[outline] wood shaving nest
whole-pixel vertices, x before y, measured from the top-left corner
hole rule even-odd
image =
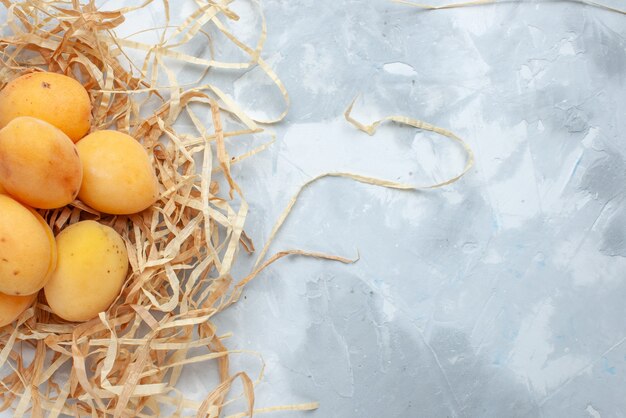
[[[90,91],[94,118],[92,130],[113,129],[129,133],[142,142],[152,159],[160,184],[160,198],[153,208],[132,216],[111,216],[99,213],[77,200],[66,208],[41,212],[55,232],[83,219],[95,219],[116,229],[126,241],[131,269],[122,291],[110,309],[87,323],[68,323],[53,315],[43,296],[12,325],[0,329],[1,410],[13,408],[15,417],[72,416],[157,417],[167,412],[173,416],[219,417],[226,405],[239,403],[243,411],[230,417],[243,417],[262,412],[315,409],[316,403],[254,409],[254,387],[263,374],[253,379],[245,372],[231,373],[229,357],[245,352],[227,350],[212,321],[214,316],[238,300],[245,285],[270,264],[288,255],[301,255],[349,263],[350,259],[298,250],[282,251],[264,260],[270,245],[304,188],[325,177],[343,177],[365,183],[404,190],[420,188],[352,173],[325,173],[306,183],[293,198],[277,222],[251,274],[236,283],[230,273],[238,251],[254,252],[254,246],[243,229],[249,207],[230,167],[265,149],[269,143],[235,157],[229,156],[227,139],[262,132],[261,124],[278,122],[286,115],[289,99],[285,87],[260,55],[266,38],[265,21],[259,7],[262,23],[257,44],[251,48],[233,34],[225,22],[238,20],[238,15],[229,8],[230,1],[195,0],[195,8],[182,24],[170,29],[168,0],[160,0],[168,29],[154,46],[116,36],[115,29],[124,22],[126,14],[147,8],[154,0],[117,10],[101,11],[92,0],[85,4],[75,0],[0,0],[8,15],[0,39],[0,89],[12,79],[27,72],[46,70],[66,74],[79,80]],[[250,117],[217,86],[204,82],[209,69],[237,70],[259,67],[275,85],[285,101],[285,110],[273,119],[261,120]],[[220,32],[248,58],[241,62],[223,62],[186,53],[184,46],[198,37],[207,37],[206,25]],[[185,365],[213,362],[220,380],[202,401],[186,398],[176,386]],[[435,132],[461,144],[467,153],[467,164],[459,176],[425,188],[439,187],[454,182],[472,167],[472,152],[457,136],[444,129],[402,116],[393,116],[366,126],[350,116],[352,104],[344,116],[357,128],[372,135],[381,123],[389,121]],[[171,63],[195,66],[202,72],[198,82],[188,85],[179,84]],[[176,123],[182,116],[191,121],[196,132],[178,132]],[[143,63],[140,67],[126,53],[131,50],[142,53]],[[204,107],[211,116],[208,127],[196,112]],[[224,130],[225,120],[236,122],[238,129]],[[168,87],[157,84],[166,78]],[[241,393],[232,390],[236,381]]]

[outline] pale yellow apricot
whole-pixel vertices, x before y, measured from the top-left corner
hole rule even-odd
[[[80,200],[95,209],[102,212],[119,215],[136,213],[146,209],[154,203],[158,196],[158,184],[154,169],[148,155],[143,146],[130,136],[116,131],[105,130],[91,133],[76,144],[83,166],[83,182],[78,196]]]
[[[6,326],[19,317],[21,313],[25,311],[34,301],[37,296],[37,293],[30,295],[21,296],[9,295],[0,293],[0,327]]]
[[[57,254],[55,241],[51,230],[42,218],[35,212],[6,195],[0,195],[0,292],[11,295],[27,295],[35,293],[45,285],[56,265]]]
[[[47,72],[37,72],[21,76],[8,83],[0,93],[0,128],[4,127],[12,120],[20,116],[31,116],[48,122],[60,129],[74,142],[78,140],[88,133],[92,121],[90,96],[82,85],[74,79],[65,75]]]
[[[123,239],[116,231],[95,221],[85,221],[70,225],[56,237],[58,256],[57,268],[44,288],[45,296],[50,307],[55,314],[68,321],[86,321],[96,317],[98,313],[106,310],[119,294],[128,270],[128,255]]]
[[[30,117],[18,117],[12,121],[0,131],[0,176],[3,186],[7,193],[24,203],[35,208],[49,209],[62,207],[72,202],[78,194],[82,179],[82,167],[76,147],[72,141],[61,131],[47,122]]]

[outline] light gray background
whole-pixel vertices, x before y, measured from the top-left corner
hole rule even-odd
[[[289,90],[294,102],[286,122],[277,127],[278,143],[238,171],[252,208],[247,229],[260,247],[289,198],[304,181],[327,170],[347,170],[420,185],[442,179],[463,167],[458,152],[436,136],[393,125],[371,138],[346,124],[341,113],[359,92],[356,114],[366,121],[392,113],[406,114],[450,129],[468,141],[476,152],[476,167],[461,181],[444,189],[420,193],[401,193],[329,178],[307,190],[272,250],[296,247],[353,256],[358,248],[362,260],[349,266],[298,259],[279,263],[247,288],[246,298],[221,318],[222,328],[236,332],[229,346],[251,348],[263,354],[268,366],[265,382],[258,389],[259,405],[314,400],[322,402],[318,412],[272,415],[302,417],[626,417],[626,208],[624,204],[626,185],[626,17],[571,2],[530,1],[427,13],[385,1],[263,1],[270,29],[266,54]],[[264,107],[268,95],[256,94],[252,82],[264,79],[248,74],[234,84],[235,97],[255,107]]]
[[[355,418],[402,417],[626,417],[626,209],[624,205],[626,186],[626,17],[573,2],[526,1],[428,13],[386,1],[266,0],[261,4],[268,21],[268,42],[264,55],[285,83],[293,101],[286,122],[274,127],[278,140],[273,147],[234,170],[252,207],[246,229],[260,248],[291,195],[309,178],[326,171],[344,170],[420,185],[445,178],[462,168],[462,153],[438,136],[396,126],[384,126],[374,138],[357,131],[343,120],[342,111],[360,93],[354,113],[365,121],[393,113],[409,115],[449,129],[466,139],[476,152],[476,167],[461,181],[447,188],[425,192],[398,192],[336,179],[323,180],[307,190],[271,250],[302,248],[361,258],[354,266],[303,259],[282,260],[249,285],[242,300],[218,319],[220,332],[234,331],[227,346],[258,351],[267,363],[265,379],[257,388],[257,406],[320,401],[320,410],[310,413],[274,413],[267,417]],[[228,77],[216,71],[214,79],[253,112],[274,114],[280,103],[269,81],[257,70]],[[182,390],[201,399],[210,388],[211,365],[186,370]],[[232,8],[242,14],[241,32],[260,24],[253,6],[238,0]],[[259,366],[253,355],[235,356],[233,370],[240,366],[254,374]],[[156,12],[149,21],[144,14],[133,19],[149,26],[163,20]],[[254,258],[242,256],[236,273],[245,274]],[[232,144],[235,149],[263,142],[259,139]],[[607,4],[625,7],[623,0],[606,0]],[[197,55],[206,53],[206,46],[198,44]],[[218,55],[231,56],[217,44]],[[130,19],[126,32],[137,29]]]

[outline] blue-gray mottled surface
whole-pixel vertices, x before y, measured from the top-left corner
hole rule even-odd
[[[528,1],[460,9],[426,12],[385,1],[263,0],[269,31],[265,56],[285,83],[293,102],[286,121],[274,127],[278,140],[272,148],[234,169],[252,207],[246,229],[260,248],[291,195],[309,178],[327,171],[349,171],[420,185],[444,179],[462,168],[462,154],[439,137],[396,126],[384,126],[374,138],[357,131],[344,121],[341,113],[358,93],[355,115],[366,121],[393,113],[406,114],[449,129],[466,139],[476,153],[476,166],[460,182],[446,188],[422,192],[399,192],[337,179],[322,180],[306,191],[271,249],[302,248],[361,258],[357,264],[343,265],[298,258],[279,262],[249,285],[242,300],[218,319],[221,332],[234,331],[228,347],[257,350],[267,362],[265,379],[257,388],[257,406],[320,401],[319,411],[266,414],[296,418],[453,417],[571,417],[614,418],[626,416],[626,138],[626,16],[572,2]],[[249,109],[272,114],[279,108],[279,97],[260,71],[250,71],[222,85]],[[205,396],[208,371],[196,366],[184,372],[183,390],[189,395]],[[242,26],[259,24],[246,2],[236,1],[233,8],[242,14]],[[234,366],[258,370],[253,356],[234,357]],[[238,272],[245,273],[253,259],[242,256]],[[607,4],[624,7],[626,2],[605,0]],[[207,46],[198,44],[198,56]]]
[[[257,391],[260,405],[320,400],[319,411],[284,416],[333,418],[368,417],[626,417],[626,205],[626,17],[575,3],[537,1],[431,12],[425,12],[384,1],[264,1],[269,33],[266,56],[284,81],[293,101],[287,121],[276,128],[278,144],[239,171],[252,206],[248,229],[259,244],[267,238],[271,225],[301,183],[326,170],[347,170],[420,185],[444,178],[463,166],[457,151],[436,136],[390,125],[373,138],[356,131],[342,120],[342,111],[359,92],[356,114],[366,121],[392,113],[406,114],[450,129],[467,140],[476,152],[476,166],[462,181],[443,189],[419,193],[401,193],[334,179],[322,181],[306,191],[272,250],[297,247],[352,256],[359,250],[360,262],[346,266],[301,259],[281,262],[248,287],[247,297],[222,318],[222,327],[236,331],[230,345],[261,351],[267,362],[266,378]],[[267,98],[253,89],[261,74],[247,75],[235,82],[235,96],[257,108],[267,107]]]

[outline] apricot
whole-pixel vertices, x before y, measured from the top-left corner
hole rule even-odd
[[[0,292],[0,327],[6,326],[12,322],[33,303],[37,295],[37,293],[30,295],[21,296],[7,295]]]
[[[56,269],[51,278],[44,288],[44,292],[49,305],[53,312],[67,321],[86,321],[96,317],[98,313],[106,310],[119,294],[128,270],[128,254],[122,237],[113,229],[94,221],[82,221],[67,227],[57,237],[58,261]]]
[[[7,193],[23,203],[36,208],[45,209],[59,208],[72,202],[79,192],[82,179],[82,167],[75,144],[60,130],[48,123],[31,117],[19,117],[14,119],[0,131],[0,176],[3,186]]]
[[[0,93],[0,129],[19,116],[31,116],[48,122],[63,131],[74,143],[88,133],[92,122],[90,96],[82,85],[74,79],[65,75],[47,72],[36,72],[21,76],[8,83]]]
[[[40,215],[6,195],[0,195],[0,292],[10,295],[27,295],[35,293],[43,287],[56,267],[57,254],[55,240],[51,230]]]
[[[77,147],[83,167],[83,181],[78,195],[79,199],[96,210],[106,213],[119,215],[136,213],[146,209],[154,203],[158,196],[158,184],[154,169],[147,153],[142,145],[129,135],[115,131],[106,130],[93,132],[77,143]]]

